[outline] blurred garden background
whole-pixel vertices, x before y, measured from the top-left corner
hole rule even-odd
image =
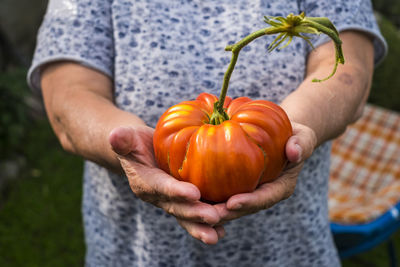
[[[85,250],[81,216],[82,172],[82,160],[63,151],[51,130],[45,116],[44,111],[38,96],[31,93],[26,83],[26,74],[35,45],[36,34],[47,5],[47,0],[0,0],[0,266],[82,266]],[[386,59],[376,70],[369,102],[393,110],[400,112],[400,0],[374,0],[373,2],[382,32],[389,45],[389,53]],[[344,267],[359,266],[389,266],[385,243],[368,252],[344,261]],[[397,256],[400,260],[400,232],[394,235]]]

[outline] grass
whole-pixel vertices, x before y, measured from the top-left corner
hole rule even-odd
[[[80,211],[82,188],[82,163],[79,158],[69,155],[62,151],[47,122],[43,121],[34,123],[26,138],[27,142],[23,145],[27,161],[27,167],[22,170],[21,177],[8,183],[1,193],[0,198],[0,266],[82,266],[85,251],[83,239],[82,219]]]

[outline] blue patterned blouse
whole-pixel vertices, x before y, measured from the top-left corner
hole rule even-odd
[[[323,1],[309,0],[170,0],[50,0],[48,9],[39,33],[37,47],[28,77],[31,87],[40,91],[40,71],[43,64],[53,61],[72,60],[108,75],[114,80],[116,104],[122,109],[136,114],[151,126],[155,126],[159,117],[168,107],[181,101],[195,98],[201,92],[206,91],[217,95],[221,87],[223,75],[230,60],[230,52],[225,52],[224,47],[229,43],[236,42],[251,32],[266,27],[263,21],[263,15],[279,16],[305,11],[308,16],[326,16],[334,22],[339,30],[356,30],[365,32],[374,38],[376,63],[381,60],[386,50],[386,46],[375,21],[369,0],[327,0]],[[118,176],[92,162],[85,162],[83,212],[87,248],[86,266],[253,266],[340,266],[330,232],[327,205],[327,197],[330,145],[326,143],[318,148],[305,165],[300,177],[294,194],[288,199],[267,210],[231,222],[226,225],[227,236],[215,246],[207,246],[189,236],[177,223],[174,217],[153,206],[138,199],[131,191],[126,178]],[[279,103],[300,84],[304,76],[306,59],[310,49],[303,40],[295,39],[291,45],[283,50],[267,53],[266,48],[274,37],[270,36],[257,39],[242,51],[231,80],[229,92],[230,97],[248,96],[254,99],[267,99]],[[328,39],[321,36],[313,40],[316,47]]]

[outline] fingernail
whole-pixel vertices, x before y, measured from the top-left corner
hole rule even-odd
[[[240,203],[235,204],[232,208],[233,210],[237,210],[242,208],[242,204]]]
[[[224,228],[222,227],[217,228],[219,229],[215,228],[218,234],[218,237],[221,239],[225,237],[226,236],[226,232]]]
[[[298,159],[297,159],[296,163],[299,163],[302,159],[302,148],[299,144],[295,144],[296,147],[298,151],[299,155]]]
[[[200,239],[203,243],[207,244],[205,235],[203,234],[204,233],[200,234]]]

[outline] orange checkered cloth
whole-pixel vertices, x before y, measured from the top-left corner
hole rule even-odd
[[[400,114],[371,104],[367,104],[362,117],[354,124],[348,127],[345,133],[332,142],[331,175],[329,185],[329,214],[332,222],[344,224],[360,224],[370,222],[387,211],[394,205],[400,201]]]

